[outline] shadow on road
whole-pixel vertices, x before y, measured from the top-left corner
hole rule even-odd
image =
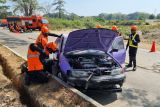
[[[156,64],[155,64],[151,67],[153,67],[153,71],[157,73],[160,73],[160,63]]]
[[[137,89],[124,89],[122,93],[122,96],[120,96],[120,100],[127,102],[130,106],[135,106],[150,107],[160,107],[160,101],[159,103],[160,97],[158,97],[154,100],[150,101],[152,100],[149,100],[149,98],[147,98],[148,95],[146,91]]]
[[[111,93],[103,92],[105,93],[101,92],[94,92],[96,93],[92,92],[87,92],[86,94],[90,97],[94,99],[98,102],[103,105],[106,105],[111,103],[117,100],[117,94],[115,93]]]
[[[123,105],[125,107],[129,107],[127,106],[133,107],[137,106],[142,107],[160,107],[160,97],[155,98],[151,100],[149,97],[148,93],[146,91],[137,89],[132,89],[128,88],[130,89],[123,89],[122,93],[114,93],[98,92],[88,92],[86,93],[87,95],[95,100],[101,104],[105,106],[109,104],[115,103],[120,105],[118,106],[121,107]]]

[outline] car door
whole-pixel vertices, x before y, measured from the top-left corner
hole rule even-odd
[[[56,43],[58,48],[58,52],[56,53],[57,55],[58,60],[59,58],[59,57],[63,50],[64,39],[63,35],[61,38],[57,38],[55,41],[55,43]]]
[[[123,37],[119,36],[117,37],[116,37],[112,43],[112,45],[110,49],[110,51],[113,50],[118,50],[116,51],[110,52],[110,55],[120,63],[121,65],[125,63],[126,56],[126,52],[123,40]]]
[[[60,37],[62,38],[57,38],[57,40],[55,42],[57,43],[59,50],[57,54],[57,57],[59,61],[58,60],[58,64],[62,72],[62,73],[66,75],[68,70],[70,70],[70,66],[67,60],[63,54],[63,50],[65,43],[65,39],[67,38],[64,37]]]

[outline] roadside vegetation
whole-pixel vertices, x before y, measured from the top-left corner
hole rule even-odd
[[[118,13],[100,13],[99,15],[95,16],[80,16],[74,13],[70,13],[65,10],[65,5],[67,2],[67,0],[54,0],[43,3],[41,3],[37,0],[0,0],[0,19],[6,18],[7,16],[11,16],[16,15],[14,16],[20,15],[29,16],[39,12],[44,13],[44,17],[46,17],[49,21],[49,25],[50,29],[55,30],[67,30],[72,31],[70,30],[76,29],[95,28],[97,24],[98,25],[100,24],[101,25],[105,28],[109,29],[114,25],[118,26],[119,27],[119,31],[122,33],[125,38],[130,34],[130,26],[133,25],[137,25],[142,34],[141,37],[143,42],[147,44],[152,44],[153,39],[154,41],[155,39],[160,46],[160,36],[159,38],[160,30],[160,13],[156,15],[142,12],[136,12],[128,14]],[[12,8],[6,3],[9,1],[13,3],[13,7]]]

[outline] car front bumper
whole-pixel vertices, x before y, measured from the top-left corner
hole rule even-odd
[[[84,88],[88,87],[86,88],[89,89],[87,88],[95,89],[110,88],[116,85],[119,85],[121,87],[123,85],[123,81],[124,82],[126,77],[125,74],[121,74],[119,75],[111,76],[107,75],[99,76],[94,76],[88,81],[87,82],[88,78],[89,77],[83,78],[69,77],[68,79],[69,83],[73,84],[72,85]]]

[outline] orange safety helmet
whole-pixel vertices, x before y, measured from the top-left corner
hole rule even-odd
[[[56,43],[55,42],[51,42],[47,44],[46,47],[46,48],[49,53],[56,52],[58,49],[58,47]]]
[[[138,29],[136,25],[132,25],[131,27],[131,31],[132,30],[136,31]]]
[[[103,28],[102,25],[98,24],[100,25],[96,25],[96,28]]]
[[[48,27],[46,26],[42,26],[41,30],[43,34],[44,33],[48,33],[49,31]]]
[[[112,26],[112,30],[114,31],[118,31],[118,27],[116,26]]]

